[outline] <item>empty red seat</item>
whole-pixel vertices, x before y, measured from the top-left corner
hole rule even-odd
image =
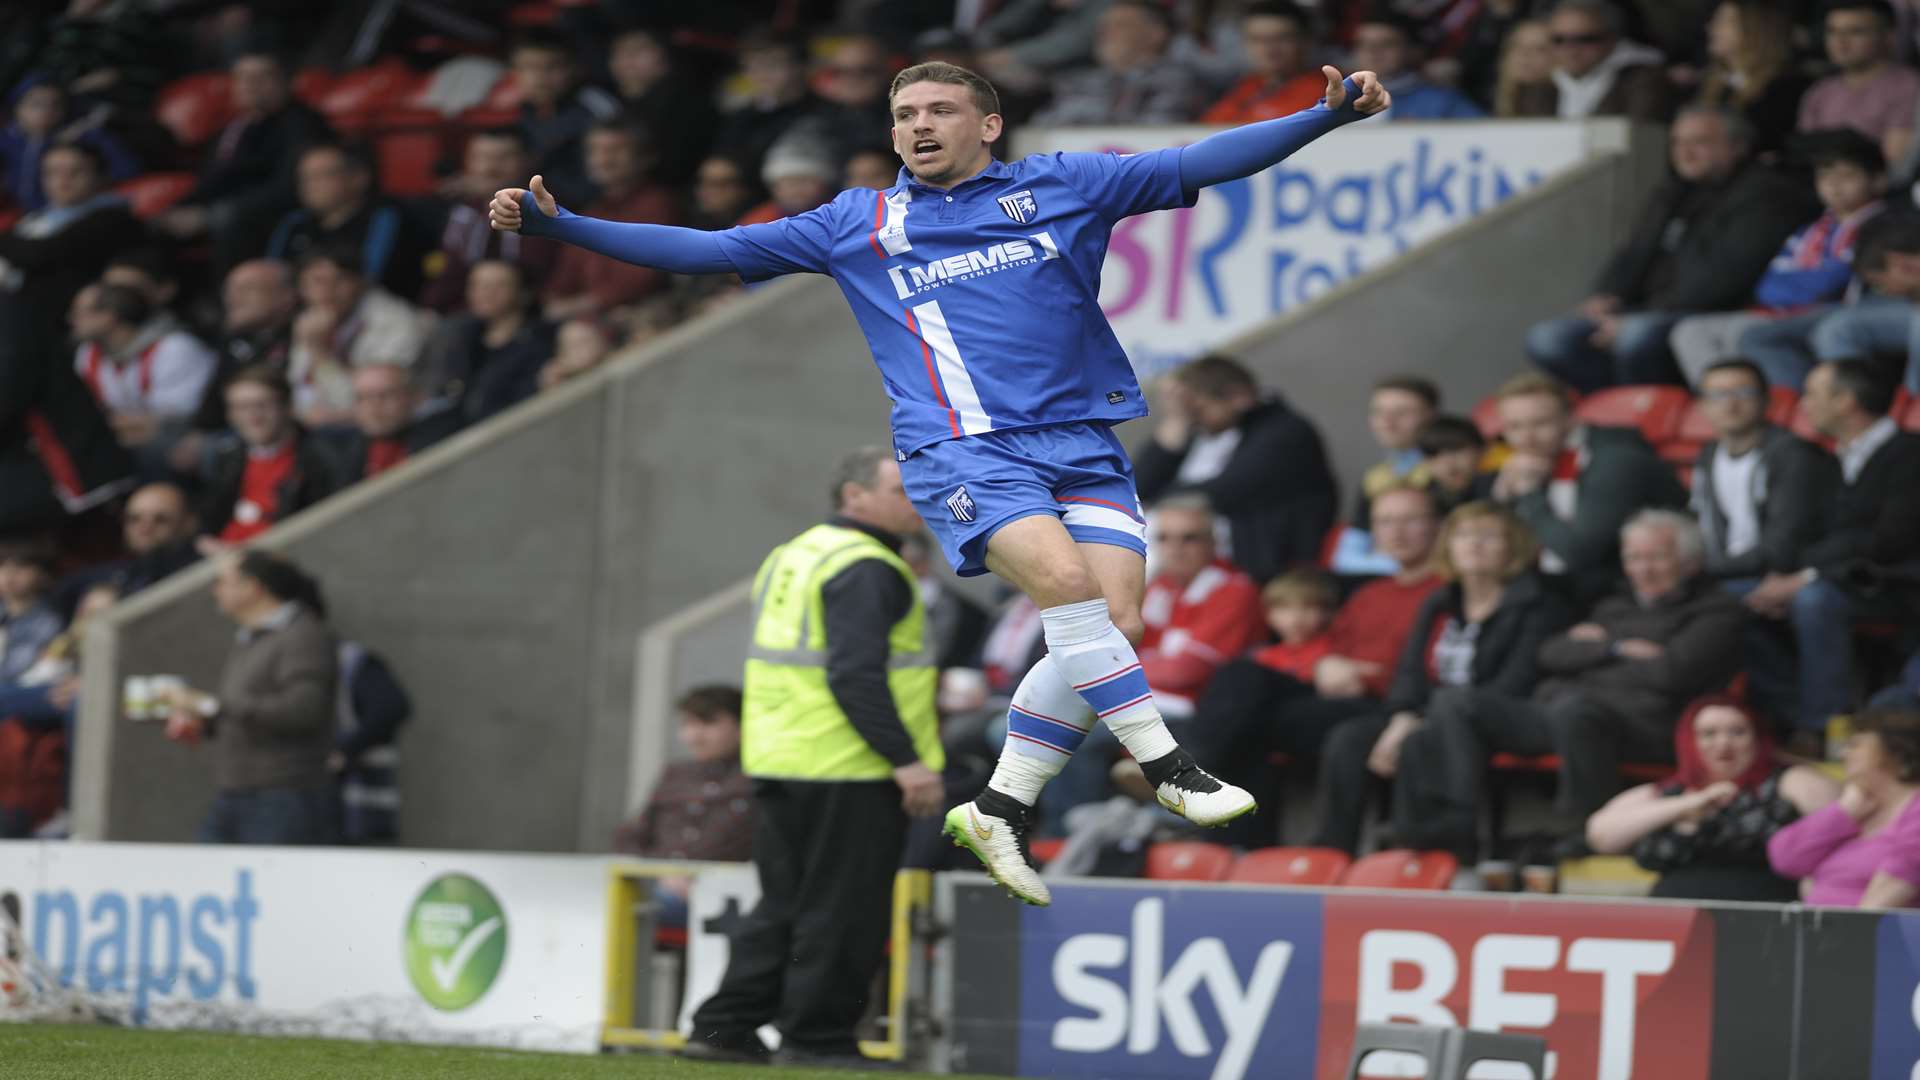
[[[1450,853],[1441,851],[1388,850],[1363,857],[1349,867],[1339,884],[1350,887],[1432,890],[1447,890],[1458,868],[1458,859]]]
[[[155,100],[154,115],[183,146],[194,147],[206,143],[226,125],[233,115],[230,88],[231,78],[226,72],[206,72],[187,76],[170,83],[161,89]]]
[[[134,216],[144,219],[154,217],[179,202],[195,185],[195,175],[184,172],[145,174],[117,184],[113,190],[127,198]]]
[[[1499,771],[1557,772],[1562,764],[1559,755],[1550,754],[1528,757],[1503,752],[1492,755],[1489,761],[1489,768]],[[1619,769],[1620,775],[1627,778],[1643,780],[1662,779],[1673,772],[1674,766],[1655,763],[1622,763]]]
[[[1585,397],[1576,406],[1576,415],[1585,422],[1598,425],[1638,427],[1650,443],[1656,446],[1674,439],[1683,413],[1691,402],[1691,396],[1683,388],[1668,386],[1626,386],[1603,389]]]
[[[1346,852],[1335,849],[1311,847],[1274,847],[1251,851],[1236,860],[1225,880],[1238,882],[1306,886],[1325,886],[1337,883],[1353,861]]]
[[[314,105],[337,127],[362,128],[377,112],[408,104],[427,82],[426,77],[413,71],[401,60],[388,59],[370,66],[341,74],[320,95]]]
[[[432,194],[437,184],[436,167],[443,157],[441,132],[436,127],[376,132],[372,139],[381,189],[391,195],[414,196]]]
[[[1145,876],[1151,880],[1174,881],[1219,881],[1227,876],[1235,860],[1234,851],[1222,845],[1203,842],[1169,842],[1150,845],[1148,849]]]

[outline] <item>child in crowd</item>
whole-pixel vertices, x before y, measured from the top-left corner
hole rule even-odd
[[[48,601],[54,579],[55,562],[51,549],[39,544],[15,543],[0,547],[0,683],[12,683],[32,666],[45,648],[63,630],[63,620]]]
[[[602,322],[587,318],[575,318],[563,323],[557,334],[555,355],[542,367],[538,377],[539,387],[544,390],[593,369],[606,359],[613,347],[611,332]]]
[[[1267,624],[1280,641],[1255,652],[1252,657],[1262,665],[1311,685],[1315,666],[1329,652],[1330,642],[1326,632],[1337,604],[1337,587],[1330,576],[1316,569],[1296,569],[1273,579],[1263,590],[1261,596]]]
[[[1476,486],[1483,473],[1483,459],[1486,455],[1487,441],[1475,424],[1464,418],[1443,414],[1431,420],[1420,429],[1416,441],[1434,500],[1437,517],[1444,519],[1454,508],[1476,498]]]

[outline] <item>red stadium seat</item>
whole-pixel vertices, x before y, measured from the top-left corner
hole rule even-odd
[[[1458,859],[1450,853],[1441,851],[1388,850],[1367,856],[1353,863],[1338,884],[1348,887],[1431,890],[1447,890],[1458,868]]]
[[[1226,877],[1235,860],[1234,851],[1222,845],[1202,842],[1169,842],[1150,845],[1148,849],[1145,876],[1150,880],[1173,881],[1219,881]]]
[[[1495,753],[1489,760],[1489,767],[1495,771],[1548,773],[1559,771],[1561,764],[1560,756],[1551,754],[1528,757],[1507,753]],[[1619,771],[1623,778],[1645,781],[1661,779],[1672,773],[1674,766],[1655,763],[1622,763]]]
[[[1273,847],[1248,852],[1236,861],[1224,880],[1238,882],[1306,886],[1324,886],[1336,884],[1351,864],[1351,857],[1338,849],[1307,847]]]
[[[439,126],[378,131],[372,138],[381,189],[389,194],[403,196],[429,195],[435,190],[437,182],[436,168],[443,156],[442,137]]]
[[[1498,398],[1492,394],[1479,401],[1472,411],[1471,419],[1486,439],[1492,440],[1500,436],[1501,426],[1497,408]]]
[[[142,219],[154,217],[173,206],[193,188],[196,178],[192,173],[174,172],[143,175],[115,185],[115,191],[128,199],[133,215]]]
[[[1790,387],[1774,386],[1770,390],[1770,400],[1768,410],[1768,420],[1777,425],[1785,425],[1789,423],[1797,411],[1799,393]]]
[[[1900,397],[1896,399],[1896,404],[1892,414],[1901,427],[1910,431],[1920,432],[1920,396],[1908,394],[1903,388]]]
[[[378,112],[409,103],[427,81],[426,77],[413,71],[399,59],[387,59],[370,66],[343,73],[321,95],[316,106],[336,128],[357,129],[365,126]]]
[[[292,86],[295,97],[315,109],[333,84],[334,76],[330,70],[320,67],[308,67],[300,70],[294,77]]]
[[[1716,439],[1716,433],[1698,399],[1691,399],[1682,412],[1671,440],[1699,445]]]
[[[1050,839],[1035,839],[1030,841],[1029,850],[1035,860],[1043,865],[1049,863],[1058,857],[1065,844],[1065,839],[1054,838]]]
[[[155,99],[154,115],[182,146],[194,147],[204,144],[220,131],[232,117],[229,74],[222,72],[209,72],[186,76],[163,87]]]
[[[1576,414],[1582,421],[1596,425],[1637,426],[1651,444],[1658,446],[1673,439],[1691,398],[1683,388],[1668,386],[1627,386],[1604,389],[1583,398],[1576,407]]]

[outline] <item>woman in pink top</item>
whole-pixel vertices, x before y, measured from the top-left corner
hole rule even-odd
[[[1806,903],[1833,906],[1896,907],[1913,905],[1920,896],[1920,801],[1913,798],[1920,789],[1920,712],[1870,708],[1856,718],[1856,732],[1844,754],[1846,784],[1838,801],[1775,833],[1768,845],[1769,860],[1778,875],[1802,879],[1801,896]]]

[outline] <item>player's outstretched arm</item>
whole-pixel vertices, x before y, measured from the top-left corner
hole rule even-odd
[[[1329,66],[1322,68],[1328,82],[1325,100],[1316,106],[1282,118],[1245,125],[1214,134],[1182,149],[1179,163],[1183,188],[1190,194],[1203,187],[1245,177],[1276,164],[1315,139],[1341,125],[1384,111],[1391,105],[1391,96],[1372,72],[1361,71],[1344,80],[1337,69]]]
[[[723,254],[714,233],[680,227],[609,221],[576,215],[559,208],[537,174],[527,189],[501,189],[489,205],[490,224],[497,231],[518,231],[530,236],[547,237],[575,245],[618,260],[663,271],[688,274],[734,272],[734,264]]]

